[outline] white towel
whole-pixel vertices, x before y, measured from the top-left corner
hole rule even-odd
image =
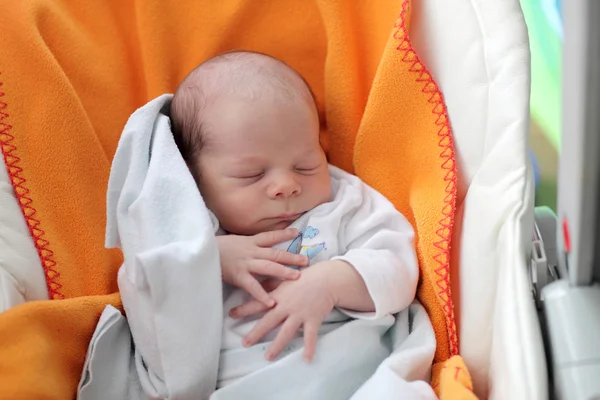
[[[125,261],[119,272],[118,283],[134,342],[136,356],[144,361],[136,364],[144,392],[160,397],[189,398],[189,393],[195,393],[195,398],[207,398],[216,384],[222,325],[222,287],[217,246],[210,217],[194,181],[173,140],[168,113],[171,95],[163,95],[136,111],[130,118],[121,137],[112,165],[107,196],[107,224],[106,247],[121,247]]]

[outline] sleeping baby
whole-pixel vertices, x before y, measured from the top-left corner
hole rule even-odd
[[[316,351],[318,338],[354,319],[378,319],[398,312],[409,306],[415,297],[418,275],[413,228],[387,199],[354,176],[328,164],[319,140],[319,119],[313,95],[303,78],[283,62],[262,54],[247,52],[231,52],[210,59],[191,72],[177,89],[171,105],[172,130],[177,144],[214,219],[224,285],[224,318],[219,377],[220,388],[293,352],[301,351],[306,362],[312,361]],[[315,361],[328,354],[319,348]]]

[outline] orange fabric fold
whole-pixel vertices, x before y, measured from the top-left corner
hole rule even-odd
[[[3,340],[0,352],[0,399],[68,399],[74,397],[84,363],[88,345],[96,324],[106,304],[110,304],[122,310],[121,297],[116,293],[111,295],[82,297],[66,300],[31,302],[7,311],[1,315],[0,336]]]
[[[25,305],[0,315],[0,387],[19,394],[18,388],[28,388],[31,398],[68,398],[74,395],[89,340],[104,304],[119,302],[117,293],[116,273],[122,261],[120,252],[104,249],[105,195],[111,162],[122,128],[131,112],[162,93],[171,92],[195,65],[221,52],[234,49],[261,51],[286,61],[306,78],[315,93],[323,123],[322,135],[330,162],[354,173],[387,196],[415,226],[421,274],[418,296],[430,315],[438,343],[434,362],[441,366],[459,351],[450,288],[449,253],[455,206],[456,175],[450,126],[441,91],[412,48],[408,34],[410,0],[353,1],[337,0],[278,1],[254,0],[171,0],[74,2],[66,0],[0,0],[0,141],[8,171],[45,270],[51,301]],[[433,381],[451,379],[466,388],[467,380],[455,380],[436,366]],[[439,395],[446,399],[461,398],[450,384]]]
[[[444,362],[440,362],[434,365],[432,373],[432,379],[431,384],[440,399],[463,400],[477,400],[477,396],[472,392],[473,384],[469,373],[461,357],[457,355],[452,357]]]

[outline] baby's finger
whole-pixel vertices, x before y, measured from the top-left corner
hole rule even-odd
[[[310,322],[304,323],[304,353],[303,357],[305,362],[311,362],[314,357],[318,334],[319,325]]]
[[[230,310],[229,315],[233,318],[243,318],[255,314],[268,310],[270,307],[265,306],[264,304],[256,300],[252,300],[239,306],[235,307]]]
[[[260,233],[254,236],[255,244],[262,247],[270,247],[295,238],[299,235],[298,229],[290,229],[271,231]]]
[[[248,275],[244,277],[243,281],[240,287],[245,290],[255,299],[269,308],[273,307],[275,305],[275,301],[271,298],[263,287],[252,275],[248,274]]]
[[[272,330],[276,328],[285,319],[285,315],[280,312],[279,313],[277,309],[273,309],[260,319],[260,320],[255,326],[244,338],[242,343],[245,347],[249,347],[255,344],[260,340],[268,333]]]
[[[265,354],[265,358],[269,361],[274,360],[279,354],[289,343],[295,336],[301,325],[299,321],[292,318],[288,318],[283,324],[280,330],[275,339]]]
[[[277,279],[268,279],[263,281],[262,280],[261,284],[266,291],[270,293],[271,292],[278,288],[284,281]]]
[[[275,277],[284,279],[289,280],[294,280],[300,278],[300,272],[291,268],[286,267],[282,265],[271,261],[265,260],[253,260],[253,261],[250,267],[250,272],[261,275]]]
[[[278,264],[303,267],[308,265],[308,258],[303,255],[294,254],[287,251],[279,250],[271,248],[261,248],[257,253],[257,258],[264,260],[268,260]]]

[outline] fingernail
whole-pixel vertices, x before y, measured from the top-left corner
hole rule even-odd
[[[250,341],[248,339],[244,338],[242,341],[243,348],[244,347],[250,347]]]
[[[272,353],[267,352],[265,355],[266,360],[270,361],[274,360],[272,359],[274,358]]]
[[[308,357],[309,356],[304,356],[303,358],[304,362],[309,363],[312,361],[312,358]]]
[[[269,299],[268,302],[267,301],[269,307],[273,307],[275,305],[275,301],[273,299]]]
[[[230,317],[234,317],[236,312],[236,309],[234,308],[229,311],[229,315]]]

